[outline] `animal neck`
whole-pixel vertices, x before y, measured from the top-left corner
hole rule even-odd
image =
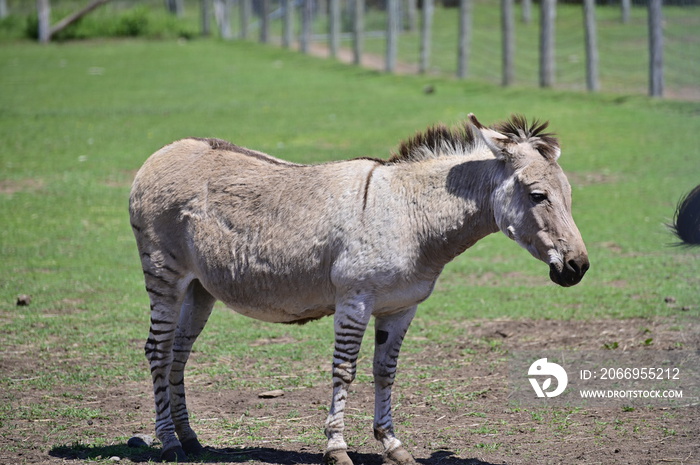
[[[411,163],[414,167],[397,167],[397,179],[408,192],[408,209],[415,228],[419,231],[421,259],[426,266],[440,268],[487,235],[499,231],[495,221],[492,200],[494,190],[501,184],[507,175],[503,164],[492,158],[467,160],[451,157],[443,158]]]

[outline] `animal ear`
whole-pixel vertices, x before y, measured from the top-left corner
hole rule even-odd
[[[557,143],[548,143],[540,141],[534,144],[534,148],[538,150],[545,158],[551,161],[557,161],[561,154],[561,150]]]
[[[509,137],[494,130],[483,126],[478,120],[472,112],[468,116],[470,122],[475,129],[477,133],[483,141],[492,152],[497,159],[504,159],[508,158],[508,144],[510,141]]]

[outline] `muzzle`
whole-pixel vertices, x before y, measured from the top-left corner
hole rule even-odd
[[[590,264],[586,255],[581,255],[565,262],[560,271],[554,264],[550,264],[550,279],[557,284],[563,287],[569,287],[579,283],[589,268]]]

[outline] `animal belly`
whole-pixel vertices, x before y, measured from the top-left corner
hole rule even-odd
[[[208,290],[219,300],[238,313],[259,320],[277,323],[300,323],[328,316],[335,312],[335,296],[316,283],[306,284],[298,284],[282,279],[271,280],[269,279],[247,280],[238,281],[225,280],[218,282],[210,282]]]
[[[264,321],[280,323],[291,323],[320,318],[334,313],[335,305],[334,289],[319,260],[307,257],[306,261],[293,255],[280,261],[281,251],[275,254],[271,252],[254,254],[251,247],[230,248],[226,246],[230,241],[221,240],[216,243],[220,246],[213,254],[208,255],[197,249],[196,273],[204,286],[212,295],[235,311],[246,316]]]
[[[320,306],[304,308],[278,308],[270,306],[260,307],[254,307],[237,304],[231,305],[227,303],[230,308],[240,314],[259,320],[274,323],[301,324],[327,316],[332,315],[335,311],[334,306]]]

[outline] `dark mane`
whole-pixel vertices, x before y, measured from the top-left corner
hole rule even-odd
[[[448,155],[454,155],[467,153],[475,148],[481,141],[474,131],[470,123],[465,122],[456,127],[450,128],[441,124],[429,128],[424,132],[418,133],[411,138],[401,143],[397,152],[391,156],[387,163],[395,163],[417,161]],[[553,158],[559,147],[559,143],[553,133],[544,132],[549,123],[540,121],[535,119],[529,124],[526,118],[520,115],[513,115],[510,119],[493,125],[491,129],[505,135],[512,143],[532,142],[533,146],[546,158]]]
[[[214,150],[233,151],[240,151],[242,147],[239,147],[232,143],[221,139],[213,138],[206,138],[192,137],[192,139],[206,143]]]
[[[428,128],[425,132],[417,133],[411,138],[401,143],[397,153],[393,154],[387,163],[395,163],[411,161],[417,161],[452,154],[463,153],[468,151],[476,145],[477,139],[471,127],[466,122],[456,128],[449,128],[445,125],[441,124]]]
[[[521,115],[512,115],[510,119],[492,126],[492,129],[504,135],[508,136],[510,140],[516,143],[530,141],[536,142],[536,147],[544,157],[549,158],[553,152],[554,149],[559,147],[559,142],[553,133],[547,133],[543,131],[550,125],[548,121],[541,122],[536,119],[529,123],[525,117]]]

